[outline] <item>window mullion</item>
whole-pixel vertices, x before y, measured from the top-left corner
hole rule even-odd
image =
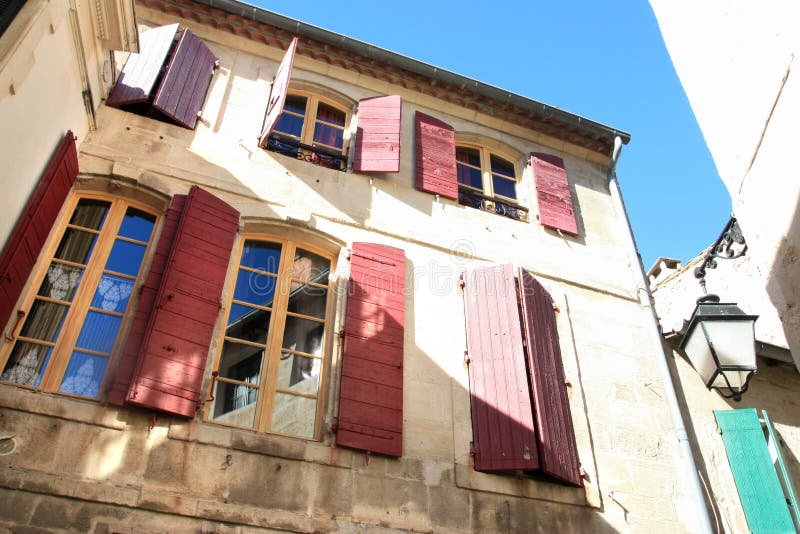
[[[493,186],[493,182],[491,170],[491,161],[489,152],[485,147],[481,147],[480,152],[481,167],[485,196],[494,197]]]

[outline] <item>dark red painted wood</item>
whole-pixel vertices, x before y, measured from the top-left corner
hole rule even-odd
[[[416,111],[415,118],[416,178],[416,188],[429,193],[452,199],[458,199],[458,190],[455,151],[455,136],[453,127],[435,118]]]
[[[509,264],[467,271],[464,275],[464,290],[466,311],[468,358],[475,470],[482,471],[532,470],[540,467],[526,370],[513,270]]]
[[[115,376],[109,396],[109,403],[117,405],[124,405],[142,347],[150,316],[155,308],[156,296],[160,286],[169,255],[172,249],[177,231],[186,201],[186,195],[175,195],[170,204],[148,274],[142,287],[133,322]]]
[[[140,53],[131,53],[114,87],[106,102],[108,106],[117,107],[137,103],[147,102],[149,98],[160,71],[166,60],[178,29],[178,23],[151,29],[142,33],[140,37]]]
[[[155,95],[153,106],[186,128],[194,129],[200,113],[213,73],[217,59],[205,43],[189,30],[185,29],[172,55],[163,78]]]
[[[201,399],[201,385],[214,326],[221,306],[220,299],[230,259],[231,251],[238,228],[239,213],[227,203],[194,185],[189,193],[155,300],[155,307],[149,318],[132,382],[126,399],[129,403],[185,417],[193,417]]]
[[[384,245],[354,242],[351,255],[351,268],[343,348],[337,435],[337,445],[398,457],[402,455],[404,311],[405,303],[405,255],[402,250]]]
[[[522,299],[522,313],[534,405],[542,471],[572,485],[581,486],[582,482],[572,419],[569,403],[552,299],[548,293],[534,277],[524,269],[520,269],[518,277]]]
[[[559,230],[572,235],[579,235],[567,173],[562,159],[554,155],[539,153],[531,153],[530,162],[533,172],[538,202],[539,220],[542,225]]]
[[[358,172],[399,172],[400,164],[400,141],[402,100],[400,96],[394,95],[364,99],[359,101],[356,137],[353,161],[353,171]]]
[[[266,147],[268,141],[269,135],[278,121],[283,110],[287,94],[292,72],[294,58],[298,43],[298,37],[294,37],[289,46],[277,70],[273,81],[263,126],[260,138],[259,146]]]
[[[78,174],[78,160],[74,134],[69,130],[60,141],[36,187],[10,235],[0,255],[0,325],[5,326],[11,316],[16,321],[15,307],[23,289],[66,198]]]

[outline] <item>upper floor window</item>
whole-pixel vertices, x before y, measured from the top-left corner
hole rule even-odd
[[[346,126],[349,120],[349,113],[339,105],[310,93],[290,93],[286,98],[282,113],[270,135],[266,147],[270,150],[301,159],[333,169],[344,170],[347,163],[347,137]]]
[[[321,377],[325,376],[324,348],[328,323],[329,291],[329,275],[333,262],[332,256],[293,241],[251,238],[244,241],[239,258],[233,292],[229,304],[224,337],[215,367],[215,384],[212,403],[208,403],[206,418],[219,423],[311,439],[319,434]]]
[[[459,190],[459,203],[493,212],[515,219],[527,220],[527,209],[517,204],[517,193],[516,189],[518,181],[516,168],[513,162],[494,153],[485,147],[458,145],[456,149],[456,167]]]
[[[111,356],[115,353],[124,319],[129,312],[132,296],[142,277],[143,264],[152,240],[157,216],[145,209],[130,204],[120,199],[86,196],[77,200],[72,207],[70,217],[60,229],[59,240],[48,253],[47,263],[35,277],[33,287],[38,289],[26,299],[23,309],[28,310],[17,335],[0,351],[0,363],[3,369],[0,380],[53,392],[96,398],[102,390]]]

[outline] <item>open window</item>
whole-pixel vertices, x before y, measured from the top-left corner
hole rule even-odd
[[[528,209],[518,204],[518,189],[519,175],[516,166],[510,157],[502,155],[484,146],[468,144],[458,144],[455,148],[459,203],[465,205],[481,209],[514,219],[526,221],[528,217]]]

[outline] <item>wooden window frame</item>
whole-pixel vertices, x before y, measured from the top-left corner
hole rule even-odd
[[[225,299],[226,308],[220,330],[215,336],[218,342],[212,368],[212,379],[208,389],[208,395],[203,414],[203,421],[227,427],[254,430],[259,432],[311,441],[319,441],[326,407],[326,397],[331,348],[333,340],[334,300],[333,274],[336,269],[338,254],[326,249],[320,248],[300,239],[295,240],[257,233],[244,233],[235,248],[236,261],[231,267]],[[216,393],[215,386],[217,382],[241,384],[251,388],[252,384],[217,376],[225,342],[229,339],[226,333],[230,313],[234,304],[240,304],[234,298],[235,282],[240,269],[257,272],[267,276],[275,275],[276,285],[273,305],[269,310],[271,316],[265,344],[249,342],[243,343],[265,350],[260,379],[256,389],[258,393],[253,426],[243,426],[215,420],[211,415]],[[291,351],[302,356],[311,356],[320,360],[319,383],[316,395],[317,404],[312,437],[308,437],[278,432],[270,430],[276,394],[281,392],[277,384],[281,352],[288,352],[282,346],[287,316],[319,322],[323,327],[323,342],[319,357],[296,351]],[[329,278],[326,286],[311,283],[315,287],[326,288],[327,296],[324,320],[288,311],[289,292],[282,289],[299,280],[291,277],[294,258],[297,247],[330,260]],[[281,246],[281,257],[277,273],[268,273],[241,265],[242,253],[247,242],[273,243]],[[239,338],[230,338],[232,342],[241,343]],[[241,303],[250,307],[257,307],[252,303]]]
[[[495,146],[491,143],[483,143],[479,141],[473,141],[471,135],[466,139],[461,139],[457,136],[455,144],[456,154],[459,147],[479,151],[480,168],[470,164],[456,160],[456,181],[459,204],[479,209],[524,222],[529,221],[529,209],[521,203],[519,198],[520,194],[519,187],[522,175],[520,169],[519,158],[513,156],[511,151]],[[492,155],[511,164],[514,171],[514,177],[513,182],[517,199],[494,192],[493,175],[491,168],[491,159]],[[458,171],[459,165],[464,165],[469,168],[480,170],[483,188],[478,188],[458,181]],[[508,177],[498,175],[503,179],[513,181]]]
[[[82,191],[71,195],[67,200],[30,277],[20,306],[20,310],[30,310],[37,297],[39,289],[44,280],[64,233],[70,226],[70,220],[80,200],[98,200],[110,203],[102,228],[95,233],[99,236],[93,247],[92,253],[81,277],[81,282],[68,308],[56,341],[34,343],[54,348],[38,386],[32,386],[9,381],[1,381],[0,383],[27,389],[83,399],[102,400],[105,396],[116,367],[138,300],[138,296],[157,242],[163,217],[160,212],[148,204],[114,196]],[[110,271],[114,275],[134,280],[134,284],[125,312],[110,314],[121,318],[120,326],[108,357],[108,363],[96,397],[90,397],[59,391],[63,379],[86,317],[92,309],[91,303],[116,239],[141,244],[145,242],[120,236],[119,231],[125,215],[130,207],[152,215],[155,221],[136,277]],[[18,336],[25,323],[25,319],[17,321],[3,338],[0,350],[0,372],[5,369],[10,355],[18,340],[28,341]],[[95,351],[80,350],[91,355]],[[72,262],[58,261],[68,266]],[[81,231],[90,231],[82,227]]]
[[[483,186],[483,190],[458,182],[458,186],[480,193],[486,196],[508,202],[515,203],[519,203],[518,194],[517,198],[507,197],[503,195],[494,193],[491,166],[491,156],[496,156],[512,164],[514,171],[514,180],[503,176],[500,177],[514,182],[515,190],[520,182],[520,176],[519,167],[515,159],[506,154],[489,148],[485,146],[471,143],[458,142],[456,140],[456,151],[461,147],[479,151],[481,166],[479,168],[463,162],[456,161],[456,166],[461,165],[480,170],[482,178]]]
[[[269,136],[270,140],[274,139],[280,141],[281,137],[292,139],[301,145],[298,152],[298,159],[302,159],[313,163],[314,152],[312,148],[314,144],[314,127],[317,122],[317,116],[320,103],[328,105],[345,114],[344,124],[341,128],[343,137],[341,150],[342,166],[340,170],[346,169],[349,158],[349,149],[351,134],[350,128],[352,119],[352,107],[313,91],[299,89],[287,91],[287,99],[293,96],[306,97],[306,109],[302,116],[303,122],[300,137],[277,131],[274,127]],[[337,151],[339,147],[318,143],[321,149],[333,153]],[[296,117],[301,117],[296,113],[288,111],[284,108],[281,114],[288,113]],[[329,126],[339,128],[339,126],[328,123],[323,123]],[[270,151],[277,150],[266,148]]]

